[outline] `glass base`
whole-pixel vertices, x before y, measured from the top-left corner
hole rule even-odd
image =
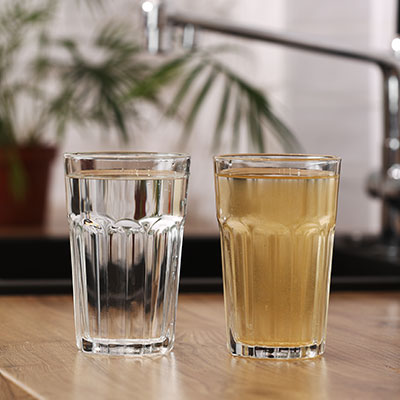
[[[173,348],[173,342],[168,338],[161,340],[121,340],[117,341],[108,339],[89,339],[82,338],[78,346],[83,353],[123,356],[143,356],[162,355],[167,353]]]
[[[250,346],[239,342],[235,342],[232,337],[228,346],[230,351],[233,356],[246,357],[260,359],[275,359],[279,360],[300,359],[305,359],[314,358],[323,354],[325,350],[325,340],[318,344],[296,347],[278,347],[256,346]]]

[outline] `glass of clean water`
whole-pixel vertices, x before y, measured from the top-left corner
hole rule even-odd
[[[165,354],[173,348],[175,333],[175,325],[183,232],[186,212],[187,190],[190,162],[190,157],[184,154],[138,153],[66,153],[65,157],[65,168],[68,222],[70,231],[76,339],[78,348],[87,353],[119,355],[138,355]]]
[[[214,158],[217,214],[221,239],[228,349],[233,355],[257,358],[288,359],[316,357],[324,352],[326,333],[331,263],[337,208],[338,189],[341,161],[338,157],[295,154],[237,154],[218,156]]]

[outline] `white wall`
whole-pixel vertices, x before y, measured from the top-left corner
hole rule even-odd
[[[247,58],[239,56],[234,58],[235,68],[248,76],[251,81],[267,91],[280,115],[286,120],[303,143],[308,152],[337,154],[343,157],[344,163],[338,223],[338,231],[357,232],[373,232],[379,228],[379,204],[368,198],[363,189],[367,173],[379,166],[381,134],[381,102],[379,73],[372,67],[357,63],[285,50],[276,46],[239,41],[249,49],[251,56]],[[317,37],[319,41],[349,46],[388,49],[394,25],[395,0],[339,0],[334,2],[327,0],[251,0],[227,0],[196,2],[188,0],[177,0],[174,5],[177,10],[191,11],[214,18],[223,18],[260,28],[289,30]],[[134,140],[129,146],[129,150],[174,151],[186,151],[192,154],[192,174],[190,182],[189,205],[186,233],[197,235],[218,234],[215,220],[211,140],[214,125],[210,121],[216,99],[211,99],[197,126],[193,135],[196,141],[192,141],[187,149],[179,145],[180,125],[174,122],[166,121],[154,112],[147,112],[148,123],[135,135]],[[84,151],[121,148],[117,141],[86,133],[70,132],[60,151]],[[64,220],[64,197],[62,160],[60,156],[54,169],[49,220],[62,224]],[[112,2],[114,14],[120,12],[126,16],[133,12],[137,2],[116,1]],[[67,8],[60,19],[60,25],[67,29],[78,12],[67,3]],[[90,26],[90,16],[85,15],[82,23],[75,22],[77,32],[85,32],[85,27]],[[201,43],[213,43],[222,39],[212,35],[202,35]],[[219,152],[231,151],[226,142]]]

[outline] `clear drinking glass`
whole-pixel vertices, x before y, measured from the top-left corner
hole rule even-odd
[[[185,222],[190,156],[183,154],[135,153],[65,153],[65,167],[68,221],[70,230],[76,338],[78,348],[88,353],[127,355],[162,354],[168,352],[174,345],[175,325],[183,230]]]
[[[325,344],[332,254],[337,207],[338,186],[341,159],[331,156],[300,155],[292,154],[237,154],[214,157],[217,217],[220,230],[223,266],[224,292],[228,347],[232,355],[259,358],[290,359],[314,357],[324,353]]]

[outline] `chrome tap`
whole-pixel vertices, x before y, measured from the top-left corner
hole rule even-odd
[[[146,47],[149,52],[153,54],[159,52],[161,47],[161,31],[162,25],[161,20],[162,12],[162,4],[159,0],[143,1],[141,6],[145,21]]]
[[[400,244],[400,131],[399,127],[400,103],[400,38],[391,42],[395,54],[382,54],[374,52],[359,50],[351,50],[323,44],[303,38],[299,35],[295,35],[267,30],[260,30],[234,24],[197,18],[181,14],[166,14],[160,19],[165,27],[179,27],[183,29],[183,44],[187,48],[194,44],[195,30],[208,31],[253,40],[271,43],[300,50],[364,62],[376,65],[382,73],[383,87],[383,111],[384,121],[383,125],[382,164],[381,170],[370,175],[367,180],[367,190],[370,195],[381,198],[383,202],[381,222],[381,237],[384,243],[396,246]],[[160,1],[148,0],[142,4],[143,11],[145,4],[152,3],[160,5]],[[146,20],[155,19],[151,13],[147,13]],[[148,41],[148,49],[153,48]],[[149,30],[146,37],[150,37]],[[146,27],[150,24],[146,23]]]

